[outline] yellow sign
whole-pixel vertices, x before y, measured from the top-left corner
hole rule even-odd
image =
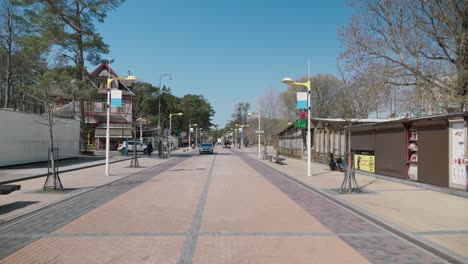
[[[364,155],[356,155],[358,154],[354,155],[354,168],[358,170],[366,171],[370,172],[375,173],[375,158],[374,156]]]

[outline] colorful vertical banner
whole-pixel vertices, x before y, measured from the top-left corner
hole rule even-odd
[[[451,126],[451,149],[452,155],[451,167],[452,171],[451,176],[451,183],[466,186],[466,167],[464,159],[465,159],[465,149],[464,122],[458,123],[452,123]]]
[[[296,93],[297,97],[296,108],[299,109],[307,109],[307,92],[298,92]]]
[[[122,91],[120,90],[111,90],[111,106],[114,107],[122,107]]]

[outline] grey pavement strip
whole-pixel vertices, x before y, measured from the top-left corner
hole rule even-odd
[[[177,164],[184,159],[174,159],[145,170],[97,188],[65,201],[49,207],[43,210],[39,209],[36,213],[32,213],[0,225],[0,232],[4,235],[9,235],[22,234],[26,235],[51,233],[107,202],[158,175]],[[27,245],[40,238],[31,237],[30,238],[18,239],[0,238],[0,259],[1,259]]]
[[[187,233],[179,232],[159,232],[155,233],[149,232],[151,233],[84,233],[62,234],[36,233],[34,234],[4,234],[0,235],[0,239],[5,239],[28,238],[40,238],[53,237],[51,238],[58,237],[131,237],[137,236],[140,237],[148,237],[171,236],[185,236]]]
[[[198,236],[268,236],[266,237],[275,236],[279,236],[284,237],[282,236],[295,237],[361,237],[388,236],[391,234],[381,232],[379,233],[334,233],[312,232],[200,232]]]
[[[198,239],[201,223],[206,202],[213,173],[213,170],[216,159],[216,155],[213,155],[213,159],[208,172],[208,176],[205,183],[202,193],[192,220],[192,222],[187,234],[177,262],[181,264],[192,263],[192,260],[195,250]]]
[[[199,232],[197,236],[274,236],[311,237],[335,237],[339,236],[348,237],[358,237],[381,236],[388,236],[388,233],[334,233],[312,232]],[[0,239],[34,238],[57,237],[122,237],[137,236],[141,237],[176,236],[187,236],[187,233],[181,232],[150,232],[146,233],[84,233],[62,234],[39,233],[27,234],[0,234]]]
[[[414,234],[421,235],[453,235],[464,234],[468,234],[468,230],[437,230],[435,231],[428,231],[414,232]]]
[[[256,160],[245,154],[237,152],[236,154],[254,169],[262,175],[272,184],[287,195],[307,212],[330,230],[337,233],[354,233],[363,232],[368,233],[386,231],[390,236],[339,237],[372,263],[443,263],[447,261],[455,263],[464,263],[465,261],[458,258],[454,258],[453,255],[446,254],[447,250],[434,252],[440,254],[434,254],[433,248],[424,243],[425,248],[402,235],[397,231],[387,227],[379,221],[374,221],[363,212],[355,208],[349,206],[333,196],[315,188],[290,176],[280,172]]]
[[[389,233],[335,233],[313,232],[199,232],[197,236],[263,236],[270,237],[274,236],[289,237],[335,237],[339,236],[348,237],[358,237],[389,236]],[[44,238],[48,237],[50,238],[73,237],[145,237],[175,236],[186,236],[189,234],[182,232],[147,232],[145,233],[84,233],[62,234],[37,233],[31,234],[0,234],[0,239],[36,238]]]

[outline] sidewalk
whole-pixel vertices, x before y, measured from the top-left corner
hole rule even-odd
[[[130,168],[131,157],[123,156],[116,152],[110,154],[110,164],[109,166],[110,176],[105,176],[105,158],[101,155],[94,157],[88,157],[61,161],[61,165],[59,169],[59,175],[65,190],[62,192],[42,192],[43,186],[47,172],[47,164],[32,164],[20,166],[13,166],[0,169],[0,184],[10,182],[21,185],[21,190],[16,191],[7,195],[0,195],[0,223],[7,221],[33,211],[72,197],[118,180],[165,162],[171,159],[159,159],[158,155],[146,156],[139,156],[138,160],[140,165],[139,168]],[[173,150],[172,154],[183,154],[183,149]]]
[[[363,193],[340,194],[339,189],[343,180],[343,172],[331,171],[327,164],[311,163],[312,177],[305,176],[307,171],[307,161],[290,158],[285,159],[286,165],[279,165],[266,160],[258,160],[262,163],[291,178],[308,186],[328,198],[343,204],[355,212],[360,212],[400,233],[409,237],[410,239],[444,252],[454,252],[448,254],[461,262],[468,263],[468,196],[460,192],[456,195],[450,194],[450,190],[417,183],[391,180],[386,177],[377,177],[371,174],[356,172],[356,180],[363,189]],[[242,151],[257,160],[256,148],[249,148]]]

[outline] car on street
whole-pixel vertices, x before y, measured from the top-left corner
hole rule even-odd
[[[118,146],[117,150],[121,152],[123,156],[125,154],[125,150],[128,149],[129,152],[133,152],[135,149],[135,145],[136,147],[136,151],[138,152],[142,152],[145,154],[147,154],[147,145],[139,142],[140,141],[128,141],[128,148],[125,141],[122,141]]]
[[[199,154],[207,153],[212,154],[214,154],[214,147],[212,143],[203,143],[201,144],[200,145],[199,150]]]

